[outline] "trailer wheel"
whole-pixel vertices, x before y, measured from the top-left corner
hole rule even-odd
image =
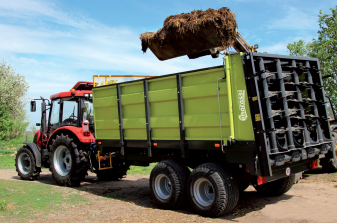
[[[190,202],[196,212],[203,216],[210,217],[218,217],[227,214],[233,210],[237,204],[239,197],[239,187],[238,183],[234,180],[230,172],[220,165],[215,163],[207,163],[197,166],[190,175],[188,183],[189,193],[188,193]]]
[[[333,140],[332,147],[333,147],[331,152],[327,153],[325,158],[321,159],[320,161],[320,165],[321,165],[324,172],[336,172],[337,170],[337,132],[335,131],[333,131],[332,134]]]
[[[40,174],[41,168],[37,167],[36,166],[36,160],[33,154],[28,148],[24,147],[23,147],[17,152],[15,162],[16,170],[18,173],[18,177],[19,175],[22,180],[30,180],[32,181],[37,179],[37,178]]]
[[[61,132],[61,135],[57,135],[53,141],[50,147],[50,153],[49,162],[50,166],[49,168],[55,181],[60,185],[65,186],[78,186],[84,179],[88,169],[87,163],[87,159],[83,151],[77,149],[77,145],[68,135],[64,136]]]
[[[175,209],[180,207],[184,204],[187,199],[187,180],[190,173],[188,168],[182,164],[174,160],[165,160],[158,163],[153,169],[150,176],[150,186],[151,192],[157,205],[165,209]]]
[[[278,196],[282,195],[291,189],[291,188],[295,183],[295,174],[287,177],[283,178],[267,183],[260,185],[253,185],[254,187],[257,191],[259,193],[266,196]]]

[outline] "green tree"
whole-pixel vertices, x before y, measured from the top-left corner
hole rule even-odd
[[[11,66],[12,65],[6,65],[6,62],[2,61],[4,62],[0,62],[0,113],[1,111],[0,120],[0,139],[8,139],[16,137],[22,135],[28,125],[27,118],[27,114],[24,106],[26,103],[24,97],[29,87],[23,75],[16,74]]]
[[[14,129],[14,124],[15,124],[11,115],[2,107],[0,107],[0,139],[3,139],[7,137],[5,136],[10,136],[10,135]]]
[[[336,110],[337,108],[337,6],[330,9],[332,14],[324,14],[320,11],[318,23],[319,23],[318,38],[314,39],[310,42],[306,43],[302,40],[293,43],[289,43],[287,47],[290,52],[290,55],[301,56],[306,56],[318,58],[320,61],[320,65],[322,76],[331,75],[332,78],[327,78],[323,80],[326,94],[330,97],[333,105]]]

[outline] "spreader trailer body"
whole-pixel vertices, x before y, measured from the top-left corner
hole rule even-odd
[[[274,55],[249,52],[228,54],[224,58],[224,65],[197,70],[93,88],[93,100],[96,144],[99,152],[111,158],[133,165],[145,166],[152,162],[159,162],[151,173],[150,182],[151,191],[158,205],[164,208],[176,208],[183,204],[185,197],[189,197],[190,202],[197,212],[206,216],[218,216],[227,213],[233,209],[237,202],[240,190],[244,190],[251,182],[259,192],[269,195],[280,195],[289,190],[294,182],[294,174],[317,167],[317,160],[332,152],[332,140],[328,114],[318,59],[312,58]],[[187,167],[194,169],[192,174]],[[223,192],[228,196],[220,196]]]

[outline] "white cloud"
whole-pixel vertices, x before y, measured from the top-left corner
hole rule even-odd
[[[287,52],[287,48],[288,42],[283,42],[283,41],[272,45],[260,47],[258,50],[258,52],[262,52],[265,53],[263,52],[274,54],[288,54]]]
[[[265,52],[273,54],[276,54],[289,55],[289,52],[287,48],[287,45],[296,41],[302,40],[306,43],[310,42],[315,37],[308,35],[306,36],[297,36],[292,38],[288,38],[284,41],[279,41],[279,42],[268,45],[263,46],[258,49],[258,52]]]
[[[14,1],[7,5],[0,2],[0,17],[5,17],[9,14],[19,20],[32,20],[32,23],[0,24],[0,43],[0,51],[10,54],[36,54],[40,56],[52,56],[54,60],[61,60],[65,68],[78,69],[108,70],[117,71],[156,74],[161,74],[178,72],[186,69],[185,59],[179,58],[172,61],[168,61],[164,63],[157,60],[150,51],[143,55],[139,38],[139,34],[127,28],[110,27],[82,16],[75,16],[62,11],[54,4],[49,2],[37,1],[28,2],[22,0],[18,1]],[[60,26],[56,29],[49,25],[51,20],[59,24],[71,25],[72,28]],[[201,68],[202,61],[197,65]]]
[[[316,30],[318,29],[317,18],[317,12],[304,12],[302,11],[298,8],[292,7],[287,5],[286,7],[280,7],[280,11],[285,12],[284,14],[285,16],[281,19],[273,21],[268,27],[270,29],[281,29],[290,30],[288,29],[297,30]]]
[[[172,73],[221,64],[221,60],[215,61],[209,58],[198,59],[198,63],[186,58],[182,58],[161,62],[149,50],[146,54],[142,54],[139,33],[125,27],[111,27],[80,14],[69,13],[51,1],[27,0],[4,1],[0,0],[0,47],[1,57],[11,64],[17,72],[25,76],[30,86],[27,98],[37,98],[41,95],[47,98],[52,94],[63,91],[68,91],[79,80],[92,81],[92,75],[107,72],[111,74],[159,75]],[[30,119],[31,123],[39,122],[35,113]]]

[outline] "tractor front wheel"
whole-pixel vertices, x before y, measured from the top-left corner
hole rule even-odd
[[[24,147],[23,147],[17,152],[15,162],[16,170],[18,173],[18,177],[19,175],[22,180],[36,180],[39,175],[40,175],[41,169],[42,168],[36,167],[36,160],[33,153],[28,148]]]
[[[56,136],[56,139],[53,139],[52,144],[50,147],[50,155],[49,162],[50,166],[49,168],[55,181],[60,185],[65,186],[79,186],[80,182],[84,180],[86,173],[87,175],[88,166],[86,165],[87,161],[85,154],[82,150],[78,150],[76,142],[67,135],[60,134]]]

